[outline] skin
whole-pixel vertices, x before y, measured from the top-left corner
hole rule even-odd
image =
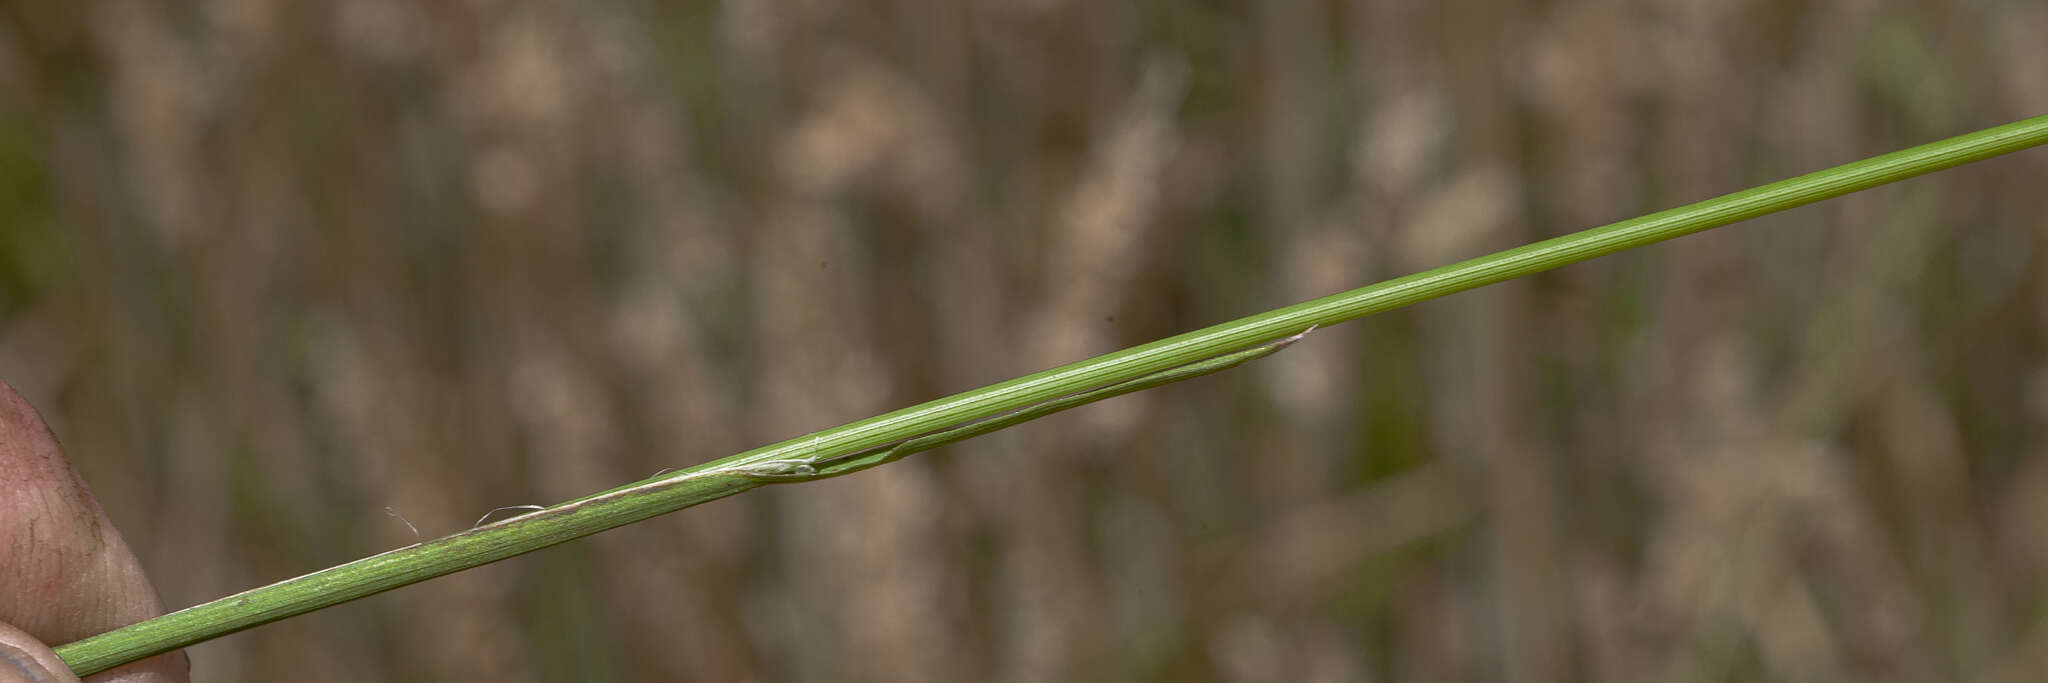
[[[55,437],[35,410],[10,387],[0,382],[0,683],[79,681],[46,644],[69,642],[161,614],[162,604],[139,563],[78,474],[71,467]],[[171,652],[90,677],[91,682],[178,683],[189,681],[188,662],[183,652]]]

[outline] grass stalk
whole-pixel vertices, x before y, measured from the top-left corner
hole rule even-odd
[[[80,677],[227,634],[538,549],[770,484],[807,481],[842,475],[1089,402],[1211,373],[1273,353],[1312,329],[1804,205],[2048,142],[2048,116],[2040,116],[1823,170],[1637,218],[1581,231],[1216,325],[781,442],[469,530],[240,593],[58,647],[57,652]]]

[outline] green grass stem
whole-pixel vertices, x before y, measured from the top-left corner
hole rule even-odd
[[[837,476],[1089,402],[1221,370],[1272,353],[1314,326],[1325,326],[1740,221],[2038,145],[2048,142],[2048,116],[2041,116],[1855,162],[1637,218],[1573,233],[1197,330],[781,442],[462,532],[240,593],[58,647],[57,652],[80,677],[238,631],[582,537],[769,484]]]

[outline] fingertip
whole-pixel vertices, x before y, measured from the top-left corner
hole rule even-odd
[[[46,423],[32,405],[4,381],[0,379],[0,486],[13,493],[51,489],[69,489],[81,487],[63,455],[62,450]]]
[[[0,380],[0,547],[11,551],[0,565],[0,644],[0,681],[79,681],[36,635],[62,643],[162,614],[161,601],[137,560],[66,458],[60,445],[33,406]],[[89,680],[181,683],[190,679],[185,654],[176,651],[95,675]]]
[[[88,677],[85,683],[189,683],[189,662],[182,650],[160,655]]]

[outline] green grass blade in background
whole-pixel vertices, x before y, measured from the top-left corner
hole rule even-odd
[[[867,463],[865,453],[918,437],[939,434],[1083,392],[1097,391],[1161,374],[1178,379],[1171,371],[1279,340],[1317,325],[1328,325],[1791,208],[2048,142],[2048,116],[2041,116],[1816,172],[1645,216],[1558,237],[1236,320],[819,432],[594,495],[456,535],[400,549],[207,603],[59,647],[58,653],[82,676],[247,628],[530,551],[737,493],[760,485],[760,475],[783,463]]]

